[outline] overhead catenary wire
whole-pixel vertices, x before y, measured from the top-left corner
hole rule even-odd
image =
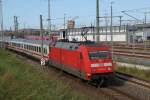
[[[144,7],[146,8],[141,8],[128,10],[123,10],[126,12],[140,12],[141,10],[145,10],[149,9],[150,11],[150,7]]]

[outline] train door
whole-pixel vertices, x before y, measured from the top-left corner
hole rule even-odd
[[[80,53],[79,56],[80,54],[79,59],[79,63],[80,69],[79,67],[80,77],[81,77],[84,75],[82,74],[84,70],[83,69],[83,56],[81,51]]]

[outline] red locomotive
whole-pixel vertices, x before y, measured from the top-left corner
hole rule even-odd
[[[85,42],[80,43],[64,42],[57,42],[55,46],[50,47],[49,52],[49,63],[57,67],[81,78],[85,80],[90,80],[93,78],[101,78],[101,76],[112,74],[114,71],[112,59],[111,54],[111,50],[108,46],[100,44],[96,44],[92,42],[89,43]]]
[[[47,41],[44,41],[44,45],[42,49],[41,46],[41,42],[37,40],[32,41],[30,40],[23,40],[15,39],[17,40],[13,40],[9,41],[8,46],[9,49],[12,49],[16,51],[24,53],[28,55],[33,56],[39,59],[41,59],[41,57],[40,55],[43,48],[44,54],[44,59],[50,63],[48,64],[50,64],[56,67],[69,73],[79,77],[82,79],[86,80],[99,79],[99,80],[104,76],[110,76],[113,74],[114,70],[114,68],[111,53],[111,48],[108,46],[102,44],[98,44],[93,42],[55,42],[55,43]]]

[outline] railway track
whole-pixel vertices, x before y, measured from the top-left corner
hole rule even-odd
[[[112,97],[116,99],[114,100],[140,100],[142,99],[137,97],[139,96],[135,97],[137,96],[132,96],[132,93],[130,94],[119,89],[113,86],[111,86],[107,88],[101,88],[100,90],[108,95],[112,96]],[[146,89],[150,91],[150,81],[143,80],[136,77],[134,77],[130,75],[124,73],[118,72],[116,72],[116,77],[119,79],[123,80],[125,82],[129,82],[133,84],[135,84],[135,86],[141,86],[139,87],[144,89],[142,90]],[[107,94],[107,93],[111,93],[112,94]],[[146,98],[145,100],[147,100]]]
[[[123,52],[116,52],[114,51],[115,56],[116,55],[119,55],[126,56],[139,58],[146,59],[150,59],[150,55],[146,55],[133,53]]]
[[[146,54],[150,55],[150,50],[143,50],[131,49],[118,48],[115,48],[112,50],[116,51],[125,52],[125,51],[129,52],[134,53]]]
[[[113,55],[114,53],[114,58],[117,62],[121,62],[126,63],[133,64],[137,66],[141,66],[141,65],[144,66],[149,66],[150,64],[149,60],[150,62],[150,51],[146,50],[137,50],[133,49],[135,50],[131,49],[121,49],[123,48],[119,49],[115,49],[114,47]],[[129,65],[124,65],[127,66]],[[142,67],[138,67],[140,68]]]
[[[113,46],[113,48],[118,49],[133,50],[146,51],[150,51],[150,48],[138,47],[131,47],[119,46]]]
[[[128,44],[114,44],[114,46],[118,46],[127,47],[133,47],[142,48],[146,46],[148,48],[150,48],[150,43],[142,44],[137,43],[139,44],[134,43],[136,44],[131,43],[131,44],[126,45]]]
[[[78,78],[71,75],[68,75],[68,73],[64,73],[64,72],[60,74],[58,79],[62,77],[63,75],[63,80],[68,81],[70,81],[70,86],[74,87],[78,89],[79,88],[84,90],[80,90],[84,92],[86,91],[87,93],[87,90],[90,90],[90,92],[88,92],[88,95],[92,95],[91,94],[95,96],[97,96],[98,94],[97,100],[103,100],[103,97],[107,97],[107,99],[105,100],[141,100],[137,98],[135,98],[135,97],[121,91],[116,89],[112,86],[108,87],[104,87],[98,88],[92,85],[87,82],[79,80]],[[47,71],[48,70],[52,70],[48,68],[50,67],[48,67]]]
[[[138,78],[124,73],[116,72],[116,76],[119,82],[120,81],[121,81],[125,83],[124,86],[124,87],[112,87],[120,91],[122,90],[126,90],[121,92],[124,92],[126,94],[127,94],[135,98],[137,98],[137,100],[150,100],[150,94],[149,96],[150,92],[150,81],[148,81],[141,79]],[[124,88],[125,86],[127,88]]]
[[[119,46],[116,45],[114,46],[113,47],[113,48],[118,49],[124,49],[131,50],[135,49],[133,50],[137,49],[135,50],[146,51],[146,50],[149,51],[150,49],[150,47],[146,47],[146,48],[143,46],[138,47],[140,46],[127,46],[125,45],[121,46],[117,45]]]
[[[146,59],[150,59],[150,47],[148,44],[146,48],[145,49],[144,45],[135,45],[131,44],[127,46],[128,45],[122,44],[115,44],[113,47],[114,53],[115,55],[119,55],[133,57]]]
[[[150,90],[150,81],[143,80],[138,78],[124,73],[118,72],[116,72],[116,76],[120,79],[131,82],[132,83],[139,85]]]
[[[113,53],[116,55],[120,55],[134,57],[148,59],[150,59],[150,53],[147,51],[137,51],[134,49],[135,50],[131,49],[127,50],[129,49],[125,50],[127,49],[121,49],[123,48],[117,49],[115,47]]]
[[[60,81],[62,77],[62,81],[69,82],[69,83],[71,87],[80,88],[78,89],[84,92],[86,91],[88,96],[89,92],[91,96],[96,96],[96,98],[98,98],[102,100],[106,100],[102,98],[105,98],[106,96],[107,100],[141,100],[137,98],[136,97],[131,95],[132,94],[125,93],[123,90],[121,91],[112,86],[104,87],[100,88],[96,88],[96,87],[89,84],[86,83],[88,82],[84,82],[78,79],[78,78],[71,75],[67,73],[67,74],[63,72],[57,70],[57,69],[51,67],[45,66],[47,67],[42,68],[44,72],[50,73],[54,70],[55,75],[56,73],[56,77],[59,72],[59,76],[58,74],[59,77],[58,78]],[[28,60],[29,61],[33,63],[35,63],[36,66],[38,64],[37,60],[33,60],[31,56],[31,58],[28,56],[26,56]],[[19,56],[20,54],[22,58],[23,57],[22,54],[19,53]],[[29,58],[31,59],[28,59]],[[40,67],[40,64],[39,65]]]
[[[109,88],[100,88],[101,93],[105,94],[105,95],[109,96],[115,100],[140,100],[137,98],[133,97],[128,94],[125,93],[121,91],[116,89],[117,88],[111,87],[107,87]]]

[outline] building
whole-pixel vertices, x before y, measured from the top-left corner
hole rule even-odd
[[[128,28],[129,38],[127,39],[131,42],[129,43],[138,42],[149,41],[150,39],[150,24],[136,24],[138,25],[133,25]]]
[[[110,28],[111,27],[104,27],[106,26],[100,27],[100,31],[98,35],[96,32],[96,28],[94,27],[87,27],[77,28],[73,28],[62,30],[60,30],[60,37],[63,38],[63,34],[64,30],[67,37],[70,41],[83,41],[88,40],[95,41],[99,40],[100,41],[111,41],[111,39],[112,38],[113,40],[112,41],[119,42],[126,42],[130,43],[137,42],[141,42],[146,41],[150,39],[150,24],[142,25],[144,24],[139,24],[135,25],[122,25],[121,27],[119,26],[113,26],[112,28],[112,32],[113,32],[111,35]]]
[[[100,30],[99,34],[96,34],[96,28],[94,27],[84,27],[82,28],[75,28],[67,29],[65,30],[67,38],[71,41],[73,40],[80,41],[90,40],[93,41],[97,41],[98,37],[100,41],[111,41],[111,38],[110,27],[101,27]],[[113,29],[113,41],[122,41],[120,42],[124,41],[122,42],[126,41],[126,26],[118,27],[120,26],[114,26]],[[61,34],[62,39],[63,38],[63,34]]]

